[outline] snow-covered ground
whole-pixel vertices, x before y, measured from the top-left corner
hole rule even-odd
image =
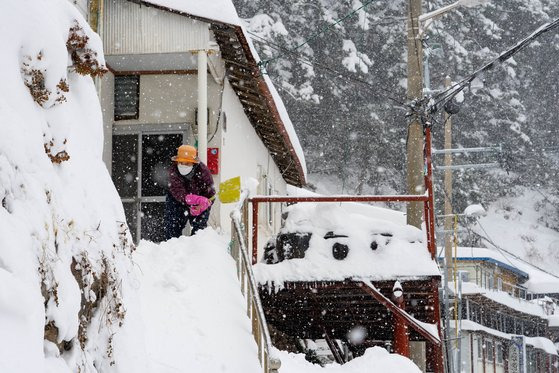
[[[488,207],[484,206],[487,210],[487,215],[479,219],[479,223],[473,226],[474,230],[482,236],[488,239],[483,241],[487,248],[493,247],[489,240],[498,246],[518,256],[555,274],[559,274],[559,232],[551,227],[557,227],[557,217],[553,211],[552,206],[558,203],[555,199],[537,191],[521,190],[519,197],[502,198]],[[550,292],[559,292],[558,288],[550,289]]]
[[[364,355],[343,365],[333,364],[323,367],[311,364],[305,360],[304,356],[300,354],[294,354],[281,351],[277,351],[278,355],[282,362],[281,373],[355,373],[372,372],[385,373],[389,372],[406,373],[418,373],[422,371],[410,360],[402,356],[394,354],[390,354],[384,349],[380,347],[375,347],[367,350]]]
[[[162,373],[189,372],[210,372],[249,373],[261,371],[257,355],[257,348],[250,330],[250,321],[246,314],[246,302],[241,293],[233,258],[227,252],[228,240],[211,229],[207,229],[192,237],[183,237],[159,244],[142,241],[134,258],[139,270],[138,281],[146,339],[146,349],[152,369],[147,371]]]

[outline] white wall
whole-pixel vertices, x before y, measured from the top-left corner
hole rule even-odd
[[[140,75],[140,86],[139,119],[120,120],[114,123],[118,125],[141,124],[176,123],[195,123],[195,114],[197,107],[197,100],[198,96],[197,87],[197,74],[164,74],[160,75]],[[208,134],[212,133],[219,108],[221,87],[212,79],[208,78],[208,107],[210,112]]]
[[[286,194],[286,184],[281,175],[280,171],[249,121],[238,98],[230,85],[226,81],[223,102],[223,108],[227,118],[227,130],[221,134],[221,165],[220,172],[222,181],[240,175],[243,179],[252,178],[260,181],[258,194],[266,194],[266,181],[272,186],[272,194]],[[230,227],[229,214],[233,207],[225,205],[222,209],[221,223],[224,230],[229,231]],[[262,247],[271,231],[264,219],[259,219],[261,223],[259,246]],[[280,220],[280,206],[276,204],[275,208],[275,231],[279,228]],[[259,217],[264,218],[266,206],[262,206],[259,212]]]
[[[112,130],[114,114],[114,75],[109,72],[99,79],[98,84],[99,95],[103,118],[104,147],[103,148],[103,159],[110,173],[111,171],[112,167]]]

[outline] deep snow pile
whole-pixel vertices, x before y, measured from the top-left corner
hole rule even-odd
[[[134,247],[125,223],[123,208],[101,157],[103,140],[101,112],[92,77],[103,73],[104,63],[100,40],[73,6],[66,0],[23,0],[1,2],[0,12],[0,202],[0,372],[133,372],[143,365],[141,345],[135,345],[134,321],[127,319],[130,260]]]
[[[183,237],[158,244],[142,241],[134,257],[140,271],[139,280],[139,294],[142,301],[142,317],[144,321],[147,352],[151,366],[146,372],[170,373],[183,372],[201,372],[248,373],[261,371],[255,342],[251,334],[250,321],[246,314],[246,303],[240,290],[240,284],[236,277],[235,262],[228,252],[229,240],[209,228],[192,237]]]
[[[552,196],[525,189],[520,189],[521,192],[518,197],[502,198],[487,208],[487,215],[480,218],[478,222],[472,224],[473,230],[482,237],[481,242],[487,247],[493,249],[497,246],[541,268],[549,273],[535,269],[517,260],[517,264],[520,269],[530,274],[530,279],[527,284],[532,292],[545,293],[559,293],[559,282],[555,276],[559,275],[559,237],[557,216],[554,212],[554,206],[559,202]]]
[[[147,352],[149,363],[142,372],[174,373],[200,372],[249,373],[262,371],[257,356],[257,348],[250,330],[250,321],[246,315],[246,300],[241,294],[234,261],[228,252],[229,238],[218,235],[213,229],[206,229],[191,237],[183,237],[158,244],[142,241],[134,255],[137,265],[139,295],[142,301],[142,317],[144,321]],[[282,361],[281,373],[313,373],[323,372],[340,373],[383,372],[416,373],[420,370],[408,359],[398,355],[390,354],[384,349],[376,347],[367,350],[366,354],[342,366],[335,364],[328,365],[324,368],[307,362],[302,355],[275,350],[274,352]]]
[[[394,354],[390,354],[384,349],[380,347],[374,347],[366,350],[364,355],[343,365],[333,364],[322,367],[307,362],[302,354],[294,354],[276,350],[277,356],[282,360],[281,373],[347,373],[380,372],[417,373],[422,371],[410,360],[400,355]]]

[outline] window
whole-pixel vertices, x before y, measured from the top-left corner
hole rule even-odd
[[[503,364],[504,362],[504,356],[503,345],[500,343],[496,343],[496,362],[499,364]]]
[[[120,76],[115,76],[114,101],[114,120],[134,119],[138,119],[139,115],[139,93],[140,79],[139,75],[124,75]]]
[[[489,277],[488,281],[488,285],[487,287],[492,290],[494,289],[494,279],[493,274],[490,274]]]
[[[270,227],[273,227],[273,217],[274,219],[273,212],[274,210],[272,202],[268,202],[267,211],[267,215],[268,223]],[[267,195],[271,196],[272,194],[273,196],[273,188],[271,184],[269,183],[267,183]]]
[[[493,361],[494,355],[494,346],[492,341],[487,340],[485,344],[486,350],[486,360],[490,362]]]
[[[497,280],[497,289],[501,291],[503,290],[503,282],[502,278],[499,277]]]

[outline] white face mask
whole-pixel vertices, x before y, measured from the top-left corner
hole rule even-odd
[[[179,164],[177,165],[179,173],[184,176],[185,175],[189,174],[192,171],[193,167],[194,166],[189,165],[185,165]]]

